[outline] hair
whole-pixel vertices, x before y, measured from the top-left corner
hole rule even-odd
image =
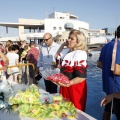
[[[21,46],[21,42],[19,41],[17,41],[17,45],[20,47]]]
[[[24,50],[27,50],[28,49],[28,45],[25,45],[24,48]]]
[[[6,43],[6,47],[7,47],[11,46],[13,42],[10,40],[9,39]]]
[[[13,51],[18,50],[19,50],[19,46],[17,45],[12,45],[12,49]]]
[[[8,51],[12,51],[12,46],[9,46],[8,49]]]
[[[32,40],[30,43],[30,48],[32,45],[36,45],[35,44]]]
[[[115,32],[115,37],[120,38],[120,26],[118,26],[116,31]]]
[[[69,36],[72,34],[75,34],[77,38],[78,43],[74,48],[74,50],[82,50],[87,51],[86,37],[84,33],[78,30],[73,29],[73,30],[70,31]]]

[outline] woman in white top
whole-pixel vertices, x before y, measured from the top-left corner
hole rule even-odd
[[[64,98],[66,98],[72,102],[78,110],[79,109],[85,111],[86,102],[87,94],[87,85],[86,81],[87,71],[87,61],[86,44],[86,39],[85,34],[78,30],[72,30],[69,34],[68,40],[66,44],[67,46],[67,48],[62,50],[57,56],[57,60],[59,64],[60,62],[59,68],[60,66],[60,71],[69,78],[70,82],[69,84],[57,83],[56,84],[60,85],[60,94],[62,94]]]

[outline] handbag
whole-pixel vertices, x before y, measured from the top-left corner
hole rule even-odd
[[[43,76],[39,73],[35,75],[35,80],[39,81],[42,77]]]

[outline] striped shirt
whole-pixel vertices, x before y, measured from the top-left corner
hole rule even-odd
[[[27,55],[27,60],[28,58],[29,62],[35,65],[37,64],[39,54],[39,50],[35,47],[31,47]]]

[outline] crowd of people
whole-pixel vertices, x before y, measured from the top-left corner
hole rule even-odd
[[[5,71],[7,80],[11,75],[13,76],[13,80],[14,82],[18,82],[18,74],[20,74],[20,68],[18,67],[16,66],[18,65],[22,63],[31,63],[35,66],[37,66],[37,62],[39,53],[40,50],[36,47],[34,42],[32,41],[29,45],[26,41],[26,40],[16,42],[18,43],[13,43],[13,41],[9,40],[8,40],[5,45],[2,43],[0,43],[0,53],[5,56],[8,62],[7,65],[4,59],[4,58],[1,57],[0,62],[0,66],[4,68],[6,64],[7,68],[9,66],[15,66],[17,67],[10,67]],[[35,77],[33,77],[35,73],[33,71],[33,67],[29,66],[29,75],[30,75],[29,77],[33,79]],[[22,81],[26,84],[27,84],[27,81]],[[25,69],[22,71],[25,72]],[[32,82],[31,83],[32,85]]]
[[[52,34],[50,33],[45,33],[43,36],[43,40],[44,44],[42,45],[40,49],[36,48],[34,41],[29,43],[31,44],[27,44],[25,40],[17,43],[18,44],[14,44],[11,40],[7,41],[5,46],[3,49],[2,44],[1,42],[0,45],[0,55],[1,59],[0,63],[6,73],[6,77],[7,77],[11,74],[11,72],[14,77],[13,81],[17,82],[17,75],[19,71],[18,67],[7,69],[7,66],[16,65],[22,63],[20,62],[26,63],[27,61],[35,66],[35,71],[30,65],[29,70],[29,74],[33,81],[32,83],[37,84],[37,83],[34,79],[35,74],[37,74],[49,67],[51,67],[52,63],[55,63],[56,65],[60,70],[60,72],[69,78],[70,82],[66,84],[59,82],[54,82],[44,79],[46,91],[50,93],[57,93],[57,86],[60,86],[60,94],[65,98],[71,101],[75,106],[78,109],[85,111],[87,95],[87,84],[86,80],[87,76],[87,67],[88,69],[87,60],[87,48],[86,37],[83,32],[74,29],[72,30],[71,30],[68,36],[68,40],[61,45],[61,46],[55,42],[53,40]],[[112,99],[113,101],[113,113],[115,113],[118,120],[120,119],[120,108],[119,110],[120,102],[120,57],[119,53],[120,45],[119,39],[120,41],[120,25],[115,33],[116,39],[114,39],[103,47],[101,51],[97,66],[102,69],[102,71],[103,91],[109,96],[104,97],[102,101],[101,102],[101,106],[105,104],[105,111],[104,111],[102,119],[105,120],[110,120],[111,109]],[[114,86],[114,91],[113,88],[113,84]]]

